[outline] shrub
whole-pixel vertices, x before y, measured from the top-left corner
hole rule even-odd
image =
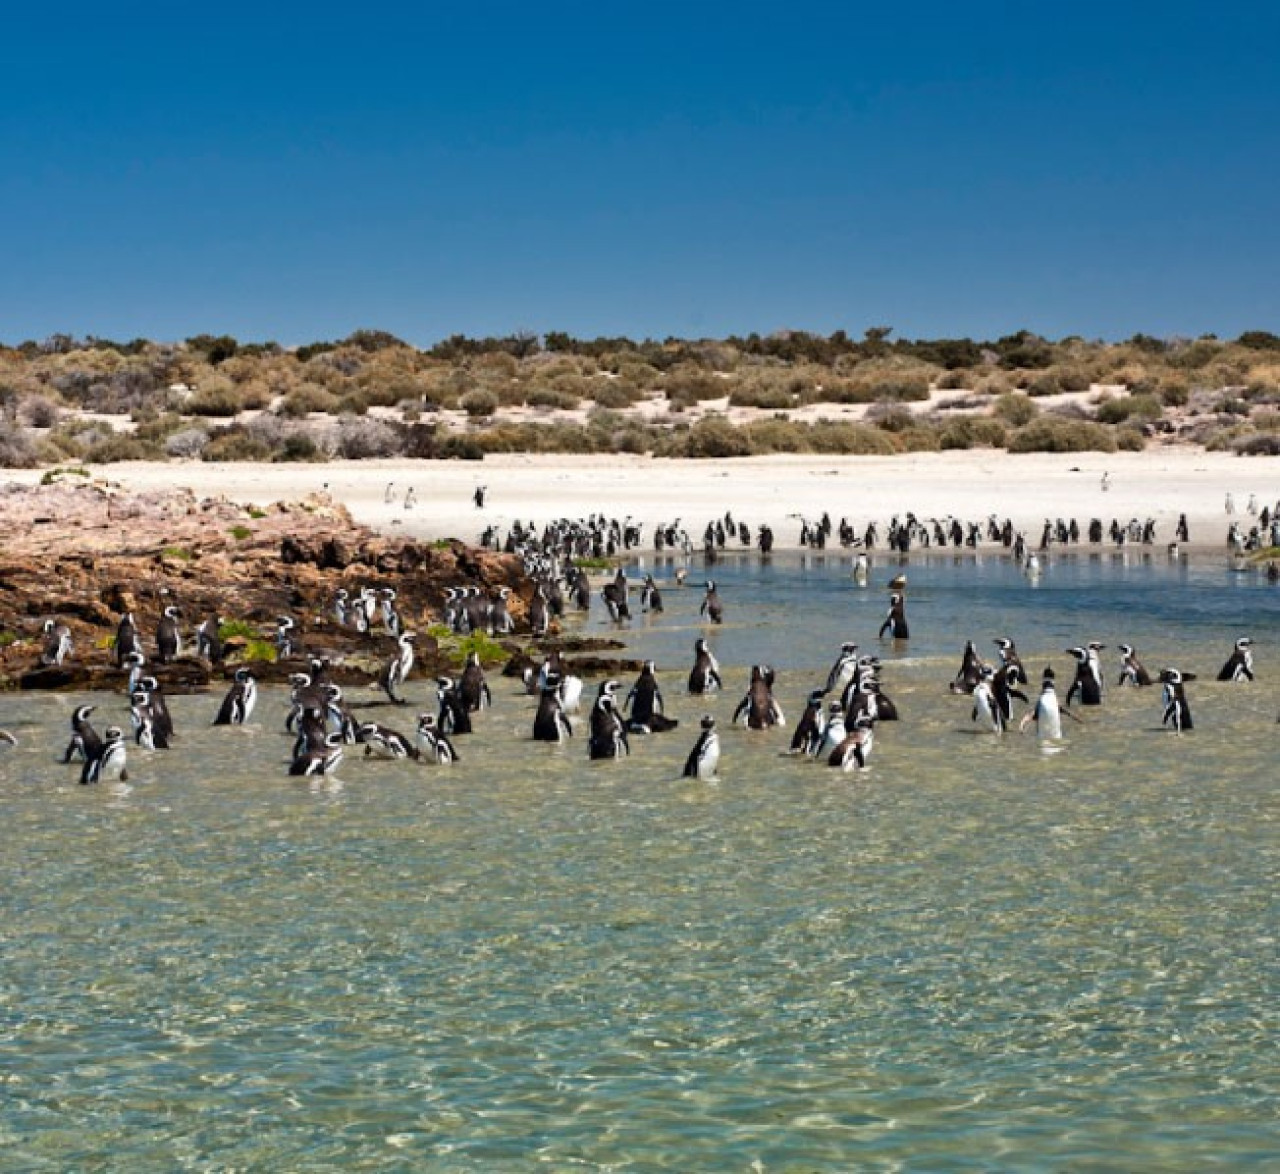
[[[193,427],[174,432],[164,440],[165,451],[170,457],[189,458],[200,456],[209,441],[209,434],[202,429]]]
[[[949,419],[939,435],[941,449],[968,449],[974,447],[1002,448],[1006,445],[1007,431],[1004,424],[998,419],[991,417],[966,416]]]
[[[1090,451],[1113,452],[1116,448],[1115,439],[1110,429],[1090,421],[1064,419],[1059,417],[1044,417],[1020,427],[1010,436],[1007,447],[1010,453],[1047,452],[1060,453]]]
[[[303,383],[291,391],[280,401],[275,410],[279,415],[291,418],[301,418],[313,413],[337,413],[338,398],[319,385],[312,383]]]
[[[321,451],[313,437],[301,429],[286,436],[283,443],[274,455],[273,460],[277,462],[321,462],[327,459],[326,454]]]
[[[471,419],[476,419],[492,417],[497,410],[499,403],[498,397],[492,391],[485,389],[475,389],[466,393],[459,398],[459,406]]]
[[[1013,392],[1007,392],[998,396],[993,406],[994,414],[1008,424],[1016,428],[1026,426],[1039,415],[1040,409],[1032,400],[1025,395]]]
[[[524,401],[529,407],[562,410],[572,410],[578,407],[580,402],[580,397],[568,391],[546,386],[535,386],[528,391]]]
[[[32,468],[38,466],[39,462],[36,450],[28,434],[23,430],[8,429],[0,438],[0,467],[9,468]]]
[[[1146,446],[1146,440],[1141,430],[1131,425],[1127,425],[1116,430],[1115,436],[1116,448],[1122,451],[1143,451]]]
[[[32,395],[22,399],[18,410],[19,418],[31,427],[42,428],[52,428],[58,423],[61,410],[54,402],[42,395]]]
[[[240,391],[227,379],[211,379],[199,387],[189,398],[184,406],[184,414],[206,417],[234,417],[242,410],[244,403]]]
[[[683,455],[692,458],[716,458],[746,456],[751,454],[750,440],[746,433],[736,428],[724,417],[713,415],[704,418],[691,427],[684,440]]]
[[[140,440],[135,436],[123,434],[114,434],[97,441],[89,446],[84,455],[84,459],[90,464],[103,464],[137,460],[156,460],[163,454],[157,445]]]
[[[344,416],[338,422],[335,444],[337,454],[345,459],[383,458],[398,455],[402,450],[401,430],[389,423],[378,419]]]
[[[602,408],[615,409],[623,409],[640,400],[643,394],[636,385],[620,380],[606,380],[595,387],[593,393],[595,403]]]
[[[202,460],[212,462],[223,462],[244,461],[249,462],[268,461],[271,456],[270,447],[241,429],[229,429],[211,437],[200,453]]]
[[[1230,448],[1239,455],[1246,456],[1280,456],[1280,434],[1273,432],[1267,433],[1257,433],[1240,437],[1230,443]]]

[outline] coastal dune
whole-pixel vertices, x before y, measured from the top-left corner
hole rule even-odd
[[[920,520],[954,517],[964,522],[1008,518],[1035,543],[1046,518],[1076,519],[1083,529],[1094,516],[1104,522],[1155,519],[1157,543],[1172,542],[1179,514],[1187,515],[1191,549],[1225,550],[1228,525],[1235,519],[1245,530],[1256,521],[1246,511],[1250,497],[1274,510],[1280,491],[1280,466],[1273,458],[1246,458],[1187,447],[1134,453],[1011,454],[989,450],[868,457],[775,456],[692,461],[634,456],[496,455],[479,462],[387,460],[312,464],[166,463],[121,462],[88,471],[139,492],[185,487],[202,496],[224,496],[244,504],[263,505],[327,491],[359,521],[384,531],[422,539],[454,537],[473,542],[490,523],[503,531],[517,520],[542,524],[557,517],[627,516],[644,525],[643,544],[650,545],[653,525],[680,519],[697,545],[706,522],[731,511],[735,521],[772,526],[778,550],[795,546],[802,517],[814,521],[826,510],[836,524],[845,516],[858,530],[913,511]],[[40,480],[41,471],[17,471],[11,477],[30,483]],[[486,507],[477,509],[472,498],[478,485],[486,488]],[[1227,494],[1233,497],[1235,513],[1226,513]]]

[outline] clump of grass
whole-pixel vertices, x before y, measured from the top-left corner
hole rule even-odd
[[[0,648],[6,648],[17,642],[19,638],[15,631],[7,630],[0,630]]]
[[[267,517],[267,511],[257,506],[250,506],[247,511],[250,517],[256,519],[261,519]]]
[[[184,547],[170,546],[162,547],[161,553],[161,557],[174,560],[188,562],[194,559],[194,553],[189,549]]]
[[[238,541],[243,541],[251,537],[252,531],[249,527],[241,525],[231,526],[228,532]]]
[[[249,641],[261,639],[261,634],[256,626],[247,621],[239,620],[225,621],[219,625],[219,636],[221,640],[242,639]]]
[[[86,478],[90,476],[89,471],[82,467],[59,467],[48,470],[41,476],[41,485],[49,485],[55,483],[63,477],[72,476]]]

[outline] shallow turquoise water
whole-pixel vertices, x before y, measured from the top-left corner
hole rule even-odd
[[[284,696],[269,693],[248,730],[210,729],[216,697],[175,698],[180,749],[131,755],[131,786],[84,788],[55,759],[75,697],[5,697],[0,717],[24,743],[0,759],[3,966],[0,970],[0,1167],[8,1169],[982,1169],[1190,1170],[1280,1163],[1280,976],[1276,887],[1280,862],[1275,756],[1280,689],[1280,590],[1219,568],[1086,559],[1054,565],[1033,585],[1000,559],[916,562],[907,567],[913,638],[905,648],[877,642],[887,567],[862,591],[836,558],[729,562],[716,568],[728,621],[711,635],[730,688],[710,701],[684,695],[699,590],[667,591],[667,612],[625,630],[633,654],[654,654],[679,731],[637,741],[627,762],[588,763],[584,738],[560,748],[530,743],[531,702],[504,681],[455,769],[348,759],[337,778],[313,783],[285,778]],[[1051,660],[1066,691],[1069,644],[1104,639],[1113,680],[1116,642],[1136,643],[1151,670],[1169,662],[1201,674],[1189,690],[1198,728],[1181,739],[1159,730],[1159,692],[1113,693],[1053,754],[1030,737],[973,734],[967,700],[945,693],[966,637],[988,652],[995,635],[1014,636],[1033,676]],[[727,729],[753,660],[779,665],[779,695],[792,721],[844,638],[881,650],[902,723],[880,726],[871,770],[854,777],[779,756],[788,734]],[[725,728],[720,782],[702,785],[677,778],[704,708]],[[1245,631],[1257,640],[1258,682],[1231,687],[1208,680]],[[127,716],[122,698],[98,698],[104,723]],[[372,715],[407,729],[409,718],[381,706]]]

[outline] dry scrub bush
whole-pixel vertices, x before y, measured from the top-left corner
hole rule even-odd
[[[1013,392],[1007,392],[998,396],[993,406],[993,413],[1006,423],[1014,427],[1021,427],[1029,423],[1039,415],[1040,407],[1024,394]]]
[[[1061,453],[1089,451],[1112,452],[1117,448],[1112,431],[1103,426],[1089,421],[1070,420],[1057,417],[1043,417],[1017,429],[1008,439],[1008,451],[1012,453],[1044,452]]]
[[[968,449],[976,447],[991,448],[1004,448],[1007,438],[1007,430],[1000,420],[989,417],[967,416],[948,420],[941,428],[939,437],[941,449]]]
[[[402,449],[401,431],[388,422],[372,418],[344,416],[338,420],[334,444],[336,455],[344,459],[362,459],[391,457],[399,454]]]
[[[173,432],[164,441],[164,450],[168,456],[176,458],[194,458],[200,456],[209,441],[209,435],[205,430],[197,427],[192,427]]]
[[[496,412],[499,406],[499,397],[490,390],[478,388],[461,396],[457,404],[471,419],[482,419],[492,417]]]
[[[7,428],[0,436],[0,468],[35,468],[40,462],[36,447],[28,433],[23,429]]]

